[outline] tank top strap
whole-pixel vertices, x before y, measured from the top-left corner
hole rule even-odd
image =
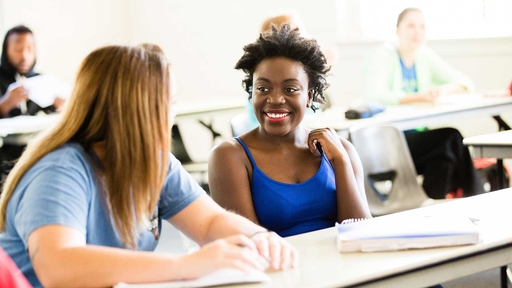
[[[253,167],[253,168],[256,167],[256,164],[252,156],[252,155],[249,150],[245,143],[238,137],[235,137],[236,140],[241,144],[245,151],[249,159],[250,160]]]

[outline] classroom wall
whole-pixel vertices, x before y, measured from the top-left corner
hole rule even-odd
[[[340,52],[339,60],[331,70],[329,94],[334,104],[347,105],[359,97],[361,86],[361,66],[366,51],[380,43],[344,43],[338,37],[336,13],[336,0],[324,0],[320,2],[285,0],[278,1],[264,0],[253,2],[230,0],[202,1],[196,0],[86,0],[0,0],[0,35],[4,35],[7,29],[18,24],[24,24],[33,29],[36,37],[38,58],[37,71],[55,74],[71,84],[81,61],[89,52],[98,47],[109,44],[133,44],[146,41],[158,44],[165,50],[172,63],[177,78],[180,101],[191,99],[213,99],[221,97],[245,97],[241,84],[242,73],[232,68],[242,54],[242,47],[256,39],[260,24],[265,17],[287,11],[294,11],[300,14],[310,36],[315,37],[323,47],[336,46]],[[473,79],[478,90],[506,89],[512,79],[512,38],[497,39],[455,40],[432,41],[428,44],[451,64]],[[467,121],[452,125],[460,128],[465,136],[480,134],[495,128],[491,119],[479,119],[469,125]]]
[[[36,41],[37,63],[35,71],[54,74],[71,84],[74,80],[75,74],[83,58],[95,48],[109,44],[127,43],[129,31],[124,28],[125,17],[127,16],[126,7],[123,0],[89,0],[85,1],[67,0],[50,0],[46,1],[34,0],[0,0],[0,35],[2,41],[7,30],[15,25],[24,24],[33,30]]]
[[[254,41],[258,35],[260,24],[266,17],[285,11],[290,11],[290,6],[301,15],[309,33],[316,36],[321,41],[333,45],[336,36],[335,21],[335,10],[328,8],[334,5],[334,1],[325,1],[322,6],[313,4],[309,1],[298,1],[288,0],[280,1],[264,0],[253,2],[230,0],[204,1],[155,0],[143,1],[132,0],[130,3],[132,11],[131,25],[134,42],[150,41],[162,45],[172,62],[179,84],[179,93],[181,97],[200,98],[225,97],[241,97],[245,94],[240,84],[244,73],[232,69],[243,53],[242,47]]]

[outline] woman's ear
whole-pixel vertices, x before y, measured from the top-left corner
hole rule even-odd
[[[308,108],[310,108],[312,106],[313,98],[313,91],[312,89],[308,91],[308,100],[306,106]]]

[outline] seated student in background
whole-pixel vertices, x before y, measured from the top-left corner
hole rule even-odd
[[[40,75],[33,70],[36,63],[36,58],[35,43],[32,31],[26,27],[22,25],[11,28],[6,34],[3,44],[0,67],[0,96],[3,96],[0,100],[0,118],[11,117],[21,115],[34,115],[41,110],[47,113],[54,112],[64,104],[64,100],[57,96],[54,101],[53,105],[49,107],[41,107],[32,101],[28,99],[28,92],[23,86],[23,78],[28,78]],[[21,84],[12,90],[8,90],[9,85],[17,81]]]
[[[366,59],[364,69],[363,94],[366,99],[392,105],[424,102],[435,103],[437,98],[444,95],[469,92],[473,92],[473,84],[467,77],[450,66],[429,48],[425,46],[425,22],[423,13],[417,8],[407,8],[400,13],[397,24],[398,45],[386,44],[370,51]],[[414,131],[406,131],[405,135],[417,172],[424,175],[423,188],[431,198],[442,199],[451,191],[462,189],[465,196],[470,196],[484,192],[483,181],[475,169],[468,148],[461,143],[463,138],[458,130],[451,128],[443,128],[418,132]]]
[[[170,129],[174,116],[172,104],[175,94],[169,63],[158,46],[146,44],[139,46],[111,46],[98,49],[87,56],[78,73],[74,90],[60,122],[55,127],[30,144],[8,177],[0,203],[0,245],[10,256],[34,286],[87,287],[108,287],[122,281],[130,283],[167,281],[200,277],[220,268],[230,267],[246,271],[253,269],[264,270],[268,267],[267,256],[273,268],[284,269],[296,264],[296,252],[284,239],[244,218],[222,209],[205,193],[169,151],[170,143]],[[203,247],[193,254],[184,255],[156,254],[145,251],[153,251],[158,242],[161,220],[167,220]]]
[[[244,47],[244,53],[235,67],[246,74],[242,84],[251,96],[256,117],[261,125],[239,137],[224,142],[212,150],[209,162],[209,184],[212,198],[224,208],[231,210],[284,237],[330,227],[348,218],[371,217],[364,190],[362,166],[356,151],[348,141],[338,136],[334,130],[328,128],[311,130],[300,127],[307,109],[318,109],[312,104],[324,102],[323,94],[328,85],[324,77],[329,70],[324,56],[315,40],[302,38],[297,29],[291,30],[290,25],[284,24],[278,28],[274,25],[271,30],[261,34],[257,41]]]
[[[40,75],[33,70],[36,62],[35,43],[32,31],[27,27],[20,25],[12,28],[6,33],[2,50],[0,66],[0,118],[12,117],[22,115],[34,115],[41,110],[48,114],[54,112],[64,104],[64,100],[56,96],[53,106],[47,107],[41,107],[32,101],[28,99],[28,92],[23,85],[23,79]],[[17,145],[5,143],[0,149],[0,160],[1,166],[0,184],[5,176],[12,167],[10,162],[20,157],[25,145]],[[11,84],[17,82],[21,83],[18,87],[8,89]]]
[[[271,26],[274,25],[277,27],[287,23],[291,26],[291,29],[298,29],[301,34],[305,37],[307,37],[306,35],[305,26],[301,19],[299,14],[295,13],[287,13],[268,18],[264,21],[259,32],[263,33],[271,30]],[[249,94],[249,100],[245,108],[247,116],[247,127],[246,131],[256,128],[259,124],[254,112],[252,102]],[[338,51],[333,48],[323,50],[324,55],[329,66],[334,62],[338,56]],[[308,113],[313,113],[313,110],[308,110]],[[239,136],[238,134],[233,136]],[[316,111],[317,113],[321,111]]]

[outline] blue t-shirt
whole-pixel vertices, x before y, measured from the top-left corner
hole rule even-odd
[[[415,67],[415,65],[409,68],[403,62],[402,58],[400,58],[400,62],[402,73],[402,79],[403,85],[402,90],[408,94],[418,92],[418,85],[416,72]]]
[[[31,168],[27,172],[22,178],[11,198],[7,210],[7,217],[6,230],[0,234],[0,246],[5,250],[18,266],[33,286],[37,287],[41,286],[34,271],[27,252],[28,246],[27,239],[31,232],[42,226],[56,224],[75,228],[85,235],[87,244],[112,247],[125,248],[113,225],[113,219],[105,213],[104,196],[97,184],[97,178],[93,171],[92,161],[97,157],[94,153],[88,154],[78,143],[68,143],[46,155]],[[174,156],[170,154],[169,170],[158,204],[157,211],[159,218],[159,229],[161,229],[161,219],[169,219],[191,203],[205,192],[185,170]],[[139,250],[150,251],[155,249],[157,242],[149,227],[141,232],[137,242]]]
[[[324,154],[322,154],[322,160],[319,168],[316,174],[311,178],[301,183],[295,184],[284,183],[273,180],[263,173],[257,166],[248,148],[242,140],[237,137],[236,139],[244,148],[253,166],[251,189],[253,204],[259,223],[264,227],[275,232],[281,236],[285,237],[330,227],[334,226],[337,219],[337,205],[336,186],[334,170]]]

